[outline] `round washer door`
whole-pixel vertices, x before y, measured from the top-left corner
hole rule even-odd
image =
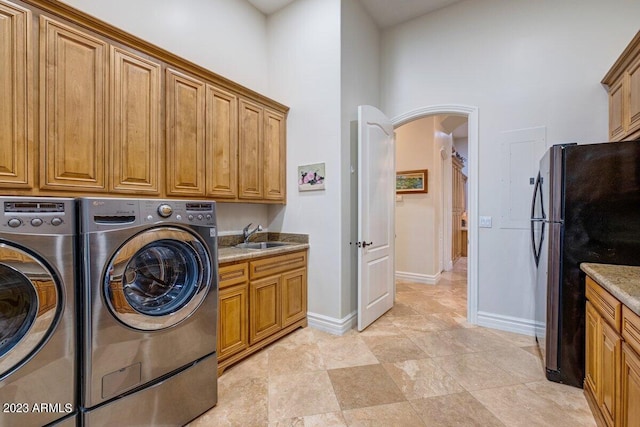
[[[18,248],[5,243],[0,243],[0,379],[4,378],[29,359],[46,341],[55,322],[59,304],[61,300],[57,284],[52,273],[42,262],[32,255]]]
[[[181,229],[172,227],[160,227],[143,231],[126,242],[115,254],[107,267],[104,282],[105,298],[111,311],[117,319],[129,327],[140,330],[153,331],[171,327],[186,319],[195,312],[206,296],[211,285],[212,260],[205,245],[196,235]]]

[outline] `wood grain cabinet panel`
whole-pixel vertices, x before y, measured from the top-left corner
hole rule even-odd
[[[167,69],[166,76],[166,113],[167,117],[166,132],[167,193],[171,195],[190,196],[205,196],[205,129],[204,125],[205,113],[205,82],[198,80],[173,69]]]
[[[587,300],[586,305],[586,333],[585,376],[585,389],[590,389],[596,397],[600,388],[599,376],[600,374],[600,357],[599,344],[600,340],[599,321],[600,317],[598,313],[591,303]]]
[[[281,294],[281,280],[280,276],[275,276],[250,282],[250,323],[249,327],[250,335],[250,344],[254,344],[278,331],[282,328],[281,317],[281,306],[280,302]]]
[[[628,134],[633,134],[640,130],[640,55],[628,69],[628,119]]]
[[[277,201],[284,201],[286,198],[286,125],[284,115],[265,108],[264,121],[264,164],[263,177],[264,189],[263,193],[266,200]]]
[[[282,274],[282,327],[286,327],[306,317],[307,307],[307,272],[306,268],[303,268]]]
[[[106,169],[105,120],[107,97],[107,63],[108,47],[106,42],[45,16],[40,16],[41,51],[40,55],[41,137],[41,188],[55,190],[88,190],[94,192],[106,191]]]
[[[601,371],[599,379],[600,383],[599,397],[598,398],[605,420],[609,426],[614,426],[616,421],[616,416],[620,366],[621,347],[622,341],[620,335],[607,323],[601,319],[600,341],[601,339],[600,350],[600,367]]]
[[[32,126],[34,102],[32,77],[33,67],[31,40],[31,12],[9,2],[0,1],[0,70],[0,188],[33,188],[33,169],[32,164],[34,160]]]
[[[247,322],[248,314],[248,285],[246,283],[229,287],[220,290],[219,295],[218,330],[217,338],[218,342],[218,359],[222,360],[247,348],[249,344],[248,337],[248,326]]]
[[[239,146],[238,144],[239,155],[238,159],[239,165],[239,182],[238,197],[241,199],[253,199],[255,200],[263,198],[263,122],[264,112],[262,107],[254,103],[240,98],[239,107]]]
[[[111,46],[111,106],[110,137],[113,163],[112,188],[115,192],[134,193],[159,194],[159,180],[161,155],[161,110],[160,106],[161,88],[161,65],[157,63],[120,48]]]
[[[640,427],[640,357],[627,343],[623,343],[622,349],[621,374],[621,384],[620,415],[620,425],[626,427]]]
[[[629,140],[640,138],[640,31],[639,31],[610,69],[601,82],[607,89],[609,97],[609,136],[612,141]]]
[[[206,86],[206,134],[207,168],[206,175],[207,195],[216,198],[237,198],[238,161],[237,157],[238,137],[238,105],[237,98],[234,94],[211,85]]]

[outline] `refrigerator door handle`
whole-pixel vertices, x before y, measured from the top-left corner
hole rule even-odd
[[[542,194],[542,179],[540,173],[538,173],[534,189],[531,207],[531,218],[530,222],[531,236],[531,240],[536,268],[539,264],[540,256],[544,237],[546,217],[544,210],[544,206]],[[542,223],[540,240],[536,246],[535,238],[535,223]],[[540,202],[542,217],[535,217],[535,210],[536,202],[539,193],[540,197]]]

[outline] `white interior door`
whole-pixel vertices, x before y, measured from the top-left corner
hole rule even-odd
[[[394,277],[395,231],[395,158],[394,135],[392,123],[382,112],[372,106],[359,106],[358,113],[358,244],[358,331],[364,329],[393,306],[395,287]]]

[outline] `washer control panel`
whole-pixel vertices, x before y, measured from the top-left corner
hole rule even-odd
[[[72,199],[45,198],[40,199],[18,198],[12,198],[4,197],[1,199],[2,207],[2,217],[0,223],[0,230],[7,232],[30,234],[69,234],[74,232],[74,205]]]
[[[143,218],[145,223],[151,223],[159,221],[168,221],[203,226],[216,226],[215,213],[215,202],[199,201],[169,200],[164,201],[152,200],[140,200],[140,208],[141,218]]]

